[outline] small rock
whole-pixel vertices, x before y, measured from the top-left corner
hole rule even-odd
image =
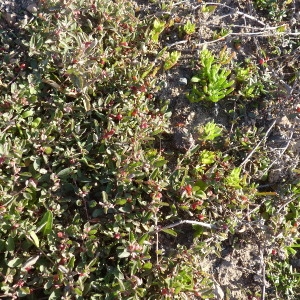
[[[282,117],[277,121],[279,125],[283,126],[285,128],[290,128],[292,125],[288,118],[285,116]]]
[[[223,300],[225,296],[224,292],[220,286],[217,282],[214,282],[214,292],[213,292],[216,298],[216,299],[221,300]]]
[[[300,268],[300,259],[292,259],[291,261],[291,265],[295,268]]]
[[[15,13],[11,13],[5,12],[2,14],[4,19],[5,19],[8,24],[13,25],[16,23],[16,19],[17,15]]]
[[[35,4],[31,4],[27,6],[26,10],[31,13],[36,13],[37,11],[37,5]]]
[[[187,85],[188,81],[187,83],[187,78],[183,77],[182,77],[180,78],[179,79],[179,83],[182,85]]]

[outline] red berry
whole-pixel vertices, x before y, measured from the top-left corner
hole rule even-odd
[[[60,265],[63,265],[67,263],[67,258],[61,258],[59,262]]]
[[[116,233],[114,236],[114,238],[118,240],[118,239],[122,238],[121,237],[120,233]]]
[[[119,121],[124,117],[119,113],[115,116],[115,120],[116,119]]]
[[[135,109],[131,112],[131,116],[136,116],[138,114],[138,110],[136,109]]]
[[[59,238],[64,238],[64,233],[62,232],[58,232],[57,235]]]
[[[263,65],[265,62],[266,61],[262,58],[260,58],[258,62],[259,62],[260,65]]]
[[[169,290],[167,288],[163,288],[161,291],[161,294],[164,295],[168,295],[169,294]]]
[[[153,94],[148,94],[147,97],[148,99],[152,99],[153,98]]]
[[[142,122],[141,127],[142,128],[144,129],[148,127],[148,126],[147,122]]]
[[[193,210],[197,209],[197,207],[202,205],[203,203],[203,201],[201,200],[199,201],[198,201],[192,204],[191,206]]]
[[[143,85],[138,88],[140,92],[146,92],[147,91],[147,87],[146,89],[145,85]]]
[[[204,220],[205,218],[205,216],[201,214],[200,214],[197,216],[200,221]]]
[[[86,48],[90,47],[91,43],[92,42],[86,42],[84,43],[85,47]]]
[[[26,68],[26,64],[25,63],[21,63],[23,64],[20,64],[20,69],[23,70]]]
[[[62,250],[61,251],[65,249],[66,247],[66,245],[64,244],[60,244],[58,248],[60,249],[58,250]]]
[[[191,195],[192,193],[192,187],[189,183],[189,185],[184,186],[183,189],[188,195]]]
[[[60,275],[56,274],[54,275],[53,276],[53,281],[58,281],[59,280],[59,276]]]

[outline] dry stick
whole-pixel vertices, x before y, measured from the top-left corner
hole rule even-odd
[[[265,175],[270,169],[282,156],[289,146],[292,140],[295,128],[295,125],[293,125],[290,136],[289,137],[287,144],[283,149],[279,155],[279,156],[276,160],[272,162],[264,172],[263,175]]]
[[[190,220],[183,220],[178,222],[177,222],[158,229],[156,232],[159,232],[165,229],[173,228],[174,227],[184,224],[200,225],[200,226],[211,229],[217,229],[218,227],[216,225],[212,224],[210,224],[202,222]]]
[[[248,155],[244,161],[240,164],[240,167],[244,166],[249,160],[252,156],[263,141],[266,140],[267,137],[270,132],[276,123],[276,119],[275,119],[267,131],[265,135],[259,142],[255,147]]]
[[[159,241],[158,235],[158,231],[156,231],[156,261],[157,265],[159,264],[158,251],[159,249],[158,245]],[[157,219],[158,221],[157,217],[156,212],[155,215],[155,228],[157,228]]]
[[[300,35],[300,31],[299,33],[292,33],[276,32],[276,33],[268,31],[268,27],[265,31],[258,32],[244,33],[229,33],[215,40],[201,43],[196,44],[195,46],[199,46],[207,44],[211,44],[219,41],[224,39],[229,36],[263,36],[265,37],[279,35]]]
[[[262,201],[259,205],[256,206],[258,207],[256,207],[249,212],[247,213],[247,217],[251,216],[251,214],[260,208],[268,199],[266,197],[266,199]]]
[[[281,27],[284,25],[279,25],[281,26],[270,27],[266,27],[264,31],[255,32],[233,33],[228,33],[225,35],[215,40],[205,42],[201,43],[195,44],[195,46],[200,46],[202,45],[215,43],[224,39],[229,36],[263,36],[265,37],[279,35],[289,35],[287,36],[296,35],[296,36],[300,35],[300,32],[293,33],[279,32],[271,32],[271,31]],[[183,44],[188,42],[187,40],[183,40],[181,41],[175,42],[171,44],[167,44],[167,48],[168,46],[169,48],[175,46],[179,44]],[[262,30],[260,29],[256,28],[254,29],[257,30]],[[238,27],[242,27],[244,26],[240,26]]]
[[[239,15],[243,16],[247,18],[255,21],[264,26],[266,26],[265,23],[250,15],[239,11],[237,10],[236,10],[233,12]],[[231,9],[231,10],[235,10],[231,7],[221,3],[208,2],[201,4],[196,6],[196,7],[193,8],[196,9],[201,6],[203,6],[203,4],[208,5],[213,5],[220,6]]]
[[[290,203],[297,199],[297,197],[293,197],[293,198],[289,200],[280,207],[277,212],[278,213],[285,207]]]
[[[260,249],[260,256],[262,271],[262,295],[261,300],[265,300],[266,281],[265,274],[265,268],[264,257],[263,255],[264,249]],[[263,248],[265,248],[265,243],[264,246]]]

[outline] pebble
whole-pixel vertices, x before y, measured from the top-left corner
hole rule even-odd
[[[187,83],[187,78],[183,77],[182,77],[180,78],[179,79],[179,83],[182,85],[187,85],[188,81]]]
[[[3,15],[4,18],[8,24],[13,25],[16,21],[16,17],[18,16],[14,13],[12,13],[4,12]]]
[[[26,10],[31,13],[36,13],[37,12],[37,8],[36,4],[31,4],[27,6]]]

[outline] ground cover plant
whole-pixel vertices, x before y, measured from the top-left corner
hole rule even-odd
[[[0,219],[0,297],[17,299],[299,299],[299,284],[299,140],[299,5],[294,1],[255,1],[243,2],[167,1],[51,0],[27,5],[15,19],[6,7],[1,7],[0,36]]]

